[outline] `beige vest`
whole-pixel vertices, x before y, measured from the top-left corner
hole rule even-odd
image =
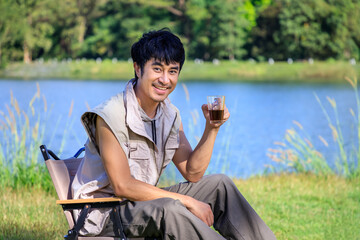
[[[127,157],[132,177],[136,179],[152,185],[156,185],[162,172],[172,159],[175,152],[179,145],[179,129],[181,121],[179,112],[175,106],[171,104],[169,98],[159,104],[163,112],[161,116],[157,121],[161,121],[157,125],[162,127],[162,139],[163,146],[156,146],[153,141],[151,136],[147,134],[139,112],[139,106],[133,88],[134,80],[130,80],[127,85],[124,92],[117,95],[92,110],[85,113],[81,116],[82,123],[87,133],[89,138],[85,145],[85,155],[72,184],[73,199],[103,197],[109,197],[114,195],[114,193],[104,168],[102,162],[95,139],[96,115],[101,116],[108,125],[116,137]],[[100,233],[104,226],[109,213],[108,209],[92,211],[80,234],[89,235],[96,235]],[[76,219],[78,213],[74,212]]]

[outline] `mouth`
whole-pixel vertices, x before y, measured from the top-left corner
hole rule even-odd
[[[163,86],[153,85],[153,86],[158,94],[165,94],[168,89],[172,89],[171,88],[170,86]]]
[[[160,90],[165,90],[169,88],[170,87],[165,87],[153,86],[156,88]]]

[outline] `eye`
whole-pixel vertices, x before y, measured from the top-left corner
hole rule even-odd
[[[173,75],[175,75],[179,72],[176,70],[170,70],[170,74]]]
[[[161,72],[161,68],[157,67],[155,67],[152,69],[156,72]]]

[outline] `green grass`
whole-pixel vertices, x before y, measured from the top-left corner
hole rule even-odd
[[[46,192],[40,189],[35,190],[33,189],[23,187],[16,190],[9,188],[5,188],[1,187],[0,190],[0,239],[18,240],[19,239],[29,240],[42,239],[62,239],[62,236],[66,234],[67,224],[65,217],[62,213],[62,208],[55,204],[56,199],[54,191],[52,193]]]
[[[344,82],[344,76],[360,76],[360,69],[359,64],[353,65],[347,62],[340,61],[336,62],[317,62],[310,64],[307,62],[297,62],[290,64],[283,62],[276,62],[272,66],[266,62],[254,63],[246,61],[237,62],[227,61],[222,61],[217,66],[210,62],[206,62],[202,64],[196,64],[191,60],[186,61],[180,76],[181,81],[197,80],[204,81],[239,81],[262,82],[322,82],[326,83],[333,82]],[[95,80],[127,80],[134,76],[132,63],[127,61],[120,61],[113,63],[109,60],[105,60],[100,63],[90,60],[84,61],[78,60],[69,62],[56,62],[50,61],[41,63],[35,62],[31,64],[15,63],[8,64],[5,69],[0,69],[0,78],[31,79],[72,79]]]
[[[244,180],[234,180],[239,189],[253,207],[273,231],[279,240],[286,239],[307,239],[311,240],[322,239],[350,240],[355,239],[360,239],[360,229],[357,225],[360,221],[360,178],[346,179],[333,175],[321,177],[309,174],[282,174],[280,175],[259,176]],[[34,190],[25,187],[15,190],[8,188],[0,188],[0,239],[61,239],[66,232],[68,227],[61,208],[55,204],[56,198],[54,191],[46,192],[42,190]]]
[[[284,174],[265,177],[256,177],[245,180],[238,180],[236,183],[240,190],[263,219],[274,232],[278,239],[338,239],[360,239],[360,228],[357,226],[360,221],[360,178],[349,180],[332,175],[320,177],[315,175],[303,174],[286,175]]]

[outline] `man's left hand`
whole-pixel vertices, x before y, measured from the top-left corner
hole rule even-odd
[[[202,106],[202,110],[205,118],[206,120],[206,124],[209,125],[214,128],[218,128],[228,120],[230,116],[230,114],[225,104],[224,109],[224,113],[223,120],[219,123],[210,123],[210,114],[208,109],[208,105],[207,104],[203,104]]]

